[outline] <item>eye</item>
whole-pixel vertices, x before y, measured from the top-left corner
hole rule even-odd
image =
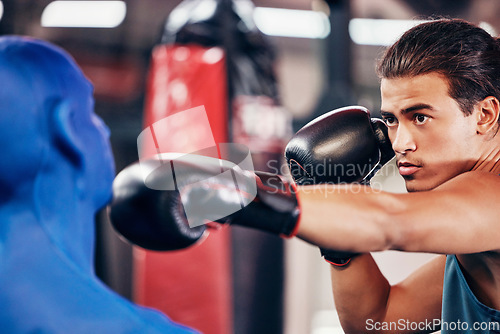
[[[424,124],[428,121],[429,117],[425,115],[421,114],[415,114],[413,118],[414,118],[414,122],[418,125],[420,125]]]
[[[383,118],[384,122],[388,125],[386,126],[395,126],[397,124],[397,120],[396,117],[392,116],[384,116]]]

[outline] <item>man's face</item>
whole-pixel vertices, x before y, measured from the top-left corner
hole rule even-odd
[[[466,117],[455,100],[448,95],[448,84],[444,76],[436,73],[432,73],[411,77],[406,77],[391,79],[381,79],[381,90],[382,102],[381,113],[389,129],[389,136],[396,155],[399,171],[405,180],[406,186],[409,192],[430,190],[458,175],[471,169],[478,158],[479,144],[476,133],[475,111],[471,116]]]

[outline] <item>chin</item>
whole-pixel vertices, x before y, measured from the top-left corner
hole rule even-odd
[[[406,182],[406,188],[407,192],[411,193],[414,192],[425,191],[425,189],[423,189],[414,184]]]
[[[419,192],[431,190],[431,189],[424,187],[420,187],[413,185],[408,185],[408,183],[407,182],[406,187],[407,192],[411,193],[414,192]]]
[[[412,178],[405,178],[405,185],[408,192],[416,192],[429,191],[434,189],[440,185],[444,183],[445,182],[441,182],[434,180],[420,180]]]

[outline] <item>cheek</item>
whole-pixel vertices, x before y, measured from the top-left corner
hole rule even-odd
[[[98,140],[97,146],[96,144],[97,149],[95,154],[101,162],[97,164],[100,171],[104,178],[108,181],[113,179],[115,171],[114,168],[114,160],[110,143],[109,138],[108,132],[99,131],[99,135],[95,138]]]
[[[448,139],[450,143],[450,149],[456,151],[464,156],[461,158],[466,159],[471,152],[475,151],[475,146],[477,137],[475,125],[472,121],[472,117],[468,117],[466,118],[458,118],[458,120],[450,126],[444,134]]]
[[[391,146],[393,144],[395,139],[396,139],[396,134],[397,132],[395,128],[389,127],[388,128],[388,133],[389,141],[391,142]]]
[[[475,143],[474,139],[471,135],[469,129],[462,124],[457,126],[450,126],[447,128],[437,132],[427,138],[427,144],[430,151],[428,156],[442,168],[444,167],[450,173],[462,172],[469,169],[470,162],[474,160],[475,152]]]
[[[88,124],[87,131],[88,166],[91,177],[96,180],[96,183],[103,189],[110,187],[115,173],[114,164],[114,160],[109,139],[110,134],[109,130],[99,117],[92,115]]]

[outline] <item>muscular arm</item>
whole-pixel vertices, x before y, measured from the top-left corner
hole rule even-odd
[[[439,256],[423,266],[399,284],[390,286],[369,254],[365,254],[353,260],[349,267],[342,269],[332,266],[331,275],[336,307],[345,333],[429,333],[439,329],[429,326],[435,324],[435,319],[441,319],[441,302],[445,257]]]
[[[500,177],[482,172],[469,172],[456,177],[432,191],[406,194],[390,194],[358,185],[336,186],[328,185],[300,188],[299,192],[302,214],[298,236],[326,248],[362,253],[390,249],[419,252],[429,252],[445,254],[460,254],[496,250],[500,249],[500,209],[496,202],[500,194]],[[401,283],[391,287],[369,254],[356,257],[346,269],[332,268],[332,284],[335,301],[345,333],[367,333],[367,325],[386,324],[409,320],[414,324],[440,318],[445,256],[441,256],[424,266]],[[375,332],[384,332],[379,328]],[[402,332],[400,327],[395,332]]]
[[[473,253],[500,249],[500,208],[497,204],[497,200],[500,196],[500,177],[484,172],[469,172],[458,176],[431,191],[405,194],[393,194],[375,190],[359,185],[319,185],[300,187],[298,193],[302,211],[298,234],[300,238],[326,248],[363,253],[391,249],[418,252],[427,252],[445,254]]]

